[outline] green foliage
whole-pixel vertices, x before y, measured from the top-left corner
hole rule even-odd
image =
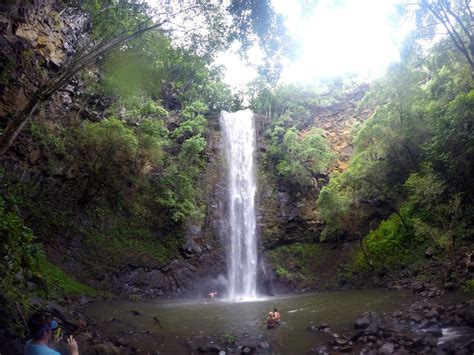
[[[433,109],[435,119],[434,124],[434,133],[427,146],[428,155],[433,167],[449,184],[451,189],[458,192],[463,191],[472,202],[474,196],[474,130],[472,117],[474,117],[474,89],[467,93],[462,93],[449,103],[446,108],[436,105]]]
[[[352,201],[351,190],[343,190],[340,184],[344,176],[343,174],[339,174],[331,179],[330,183],[322,188],[317,201],[322,219],[325,223],[325,227],[321,233],[320,240],[325,241],[334,236],[338,236],[349,230],[352,227],[348,218]]]
[[[474,295],[474,279],[469,279],[471,280],[467,280],[461,287],[462,291],[467,294]]]
[[[443,255],[453,262],[456,243],[472,234],[472,229],[470,229],[466,223],[467,218],[466,213],[463,209],[461,196],[458,194],[446,195],[446,186],[434,173],[431,167],[428,164],[420,174],[412,174],[405,184],[411,193],[408,201],[413,205],[417,212],[413,219],[415,234],[423,238],[430,240],[432,244],[436,246],[443,251]]]
[[[376,230],[370,232],[364,239],[364,245],[369,259],[376,270],[381,271],[404,267],[412,264],[418,261],[422,260],[427,243],[426,239],[416,235],[413,230],[413,226],[410,217],[412,213],[410,206],[405,206],[400,212],[400,216],[395,214],[392,215],[386,220],[381,223]],[[362,269],[368,270],[367,262],[361,251],[357,258],[356,265]]]
[[[183,222],[186,218],[193,219],[201,219],[204,215],[204,206],[199,203],[199,199],[200,193],[196,185],[197,180],[201,172],[204,165],[203,153],[206,146],[206,141],[203,135],[206,129],[207,121],[203,115],[207,110],[207,106],[200,102],[194,102],[183,109],[177,127],[170,133],[171,137],[174,141],[170,143],[170,149],[176,152],[174,156],[168,156],[165,163],[165,168],[159,176],[154,177],[153,185],[155,190],[155,195],[160,205],[167,209],[172,220],[176,222]],[[181,168],[186,165],[186,169]]]
[[[86,204],[103,192],[108,196],[118,194],[126,183],[126,176],[130,174],[131,166],[135,159],[138,151],[138,141],[134,132],[117,119],[111,118],[97,123],[87,122],[77,131],[77,135],[75,147],[75,160],[81,163],[82,181],[80,203]]]
[[[135,30],[141,25],[150,21],[147,13],[149,9],[148,5],[144,2],[136,0],[117,1],[111,0],[100,1],[96,0],[64,0],[64,2],[77,7],[89,14],[90,18],[93,37],[97,40],[109,40],[121,34]]]
[[[293,243],[293,244],[276,248],[270,252],[270,257],[273,264],[276,265],[275,271],[277,275],[291,281],[292,280],[303,280],[310,276],[310,270],[318,266],[325,262],[325,252],[322,247],[316,244],[302,243]]]
[[[55,131],[49,128],[43,124],[35,121],[31,121],[28,126],[28,130],[32,137],[36,139],[41,143],[48,149],[54,153],[61,156],[65,155],[67,150],[66,143],[65,132],[59,129]]]
[[[11,74],[15,68],[16,64],[14,60],[11,58],[6,58],[2,56],[0,62],[0,85],[7,85],[11,77]]]
[[[275,270],[275,274],[280,278],[282,278],[288,280],[292,280],[294,276],[291,272],[288,271],[285,267],[281,265],[277,265],[276,269]]]
[[[31,230],[25,226],[20,215],[16,211],[7,209],[4,199],[0,197],[0,233],[1,237],[0,252],[0,274],[1,278],[0,287],[0,294],[3,299],[13,303],[17,302],[21,304],[27,301],[24,292],[26,288],[26,278],[30,276],[32,271],[35,267],[35,260],[41,254],[42,250],[40,246],[37,242]]]
[[[276,126],[272,134],[272,142],[269,151],[277,161],[277,173],[288,182],[299,184],[302,186],[311,186],[313,176],[326,170],[334,157],[323,135],[322,130],[314,127],[308,131],[299,133],[295,128],[291,128],[286,131],[281,127]]]
[[[216,112],[231,107],[233,103],[232,93],[228,87],[220,81],[222,75],[219,69],[211,66],[208,60],[194,54],[188,50],[172,46],[170,39],[158,31],[142,35],[139,39],[130,42],[126,49],[117,50],[108,57],[104,65],[105,77],[100,86],[107,95],[120,99],[122,105],[132,106],[142,102],[144,97],[161,98],[165,107],[175,108],[184,104],[191,104],[196,101],[202,101]]]
[[[233,333],[229,331],[225,331],[222,337],[224,343],[230,345],[236,344],[235,343],[237,338],[236,337]]]

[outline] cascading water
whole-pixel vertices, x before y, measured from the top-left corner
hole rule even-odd
[[[220,119],[224,134],[224,147],[227,160],[228,172],[228,205],[229,239],[227,261],[228,266],[227,283],[228,296],[232,300],[247,300],[256,299],[257,261],[256,223],[255,206],[256,181],[254,163],[254,157],[256,142],[255,130],[253,120],[253,114],[249,109],[233,113],[223,112]]]

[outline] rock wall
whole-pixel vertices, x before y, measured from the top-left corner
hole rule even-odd
[[[371,110],[357,111],[360,102],[369,88],[365,83],[349,92],[332,104],[324,106],[316,106],[311,109],[312,119],[304,124],[309,127],[315,126],[322,129],[329,142],[331,148],[336,154],[336,160],[326,173],[322,173],[312,179],[314,183],[312,187],[299,188],[287,184],[268,168],[269,163],[266,159],[266,150],[268,137],[265,133],[270,124],[269,119],[263,116],[258,116],[259,138],[259,149],[258,158],[259,162],[258,221],[262,258],[267,261],[266,269],[269,276],[274,278],[269,282],[282,291],[296,291],[307,288],[308,282],[289,281],[286,277],[279,277],[277,272],[282,270],[283,264],[278,265],[278,261],[273,257],[275,251],[279,249],[278,255],[282,258],[294,257],[290,252],[286,254],[280,249],[286,247],[290,251],[292,245],[299,243],[319,243],[319,236],[323,226],[319,216],[317,201],[320,190],[329,181],[329,174],[345,170],[353,150],[350,140],[350,133],[353,126],[369,117]],[[347,248],[341,247],[340,252],[334,251],[334,245],[321,245],[321,250],[315,253],[314,258],[325,258],[321,253],[329,253],[333,261],[342,265],[348,253]],[[294,269],[301,275],[308,271],[308,279],[316,280],[315,274],[326,274],[330,279],[337,271],[337,267],[329,266],[330,271],[316,268],[299,272],[297,264]],[[320,288],[322,284],[315,281],[312,288]],[[296,260],[296,264],[304,262]],[[323,269],[325,264],[319,264]]]

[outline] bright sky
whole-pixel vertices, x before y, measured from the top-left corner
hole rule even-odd
[[[397,24],[395,20],[395,4],[398,0],[318,0],[317,4],[309,15],[301,16],[300,0],[272,0],[277,11],[284,15],[291,33],[296,37],[300,44],[296,59],[293,63],[286,63],[281,78],[282,82],[302,82],[349,74],[354,74],[364,77],[373,77],[381,74],[389,63],[399,59],[399,50],[403,37],[408,31],[410,26]],[[225,81],[235,87],[240,87],[257,76],[256,71],[245,65],[236,53],[237,48],[219,55],[217,62],[227,67]],[[249,56],[254,59],[259,57],[258,50],[254,49],[254,55]]]
[[[404,37],[411,27],[407,24],[401,25],[395,22],[395,6],[396,0],[320,0],[311,13],[303,19],[298,0],[273,0],[274,5],[278,12],[284,15],[290,30],[300,43],[300,50],[297,54],[295,62],[286,64],[283,71],[281,81],[286,82],[305,82],[318,79],[349,74],[354,74],[364,77],[372,77],[382,74],[388,64],[399,59],[399,48]],[[230,53],[226,53],[219,59],[228,69],[225,81],[234,86],[242,85],[256,76],[255,71],[246,67],[234,56]]]
[[[288,14],[287,20],[291,30],[302,43],[301,50],[298,54],[296,62],[285,67],[282,80],[292,82],[349,74],[356,74],[364,76],[373,76],[381,73],[389,63],[399,59],[399,47],[406,31],[395,22],[395,13],[394,0],[342,0],[336,1],[320,0],[310,16],[308,21],[303,24],[298,13],[298,9],[294,1],[282,0],[273,0],[276,9],[284,14]]]

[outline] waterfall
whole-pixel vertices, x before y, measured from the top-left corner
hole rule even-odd
[[[257,268],[257,254],[255,201],[256,185],[254,156],[256,143],[256,137],[253,119],[253,114],[249,109],[233,113],[223,112],[220,119],[223,134],[224,148],[227,160],[228,192],[228,228],[227,263],[227,288],[229,298],[233,300],[248,300],[256,298]]]

